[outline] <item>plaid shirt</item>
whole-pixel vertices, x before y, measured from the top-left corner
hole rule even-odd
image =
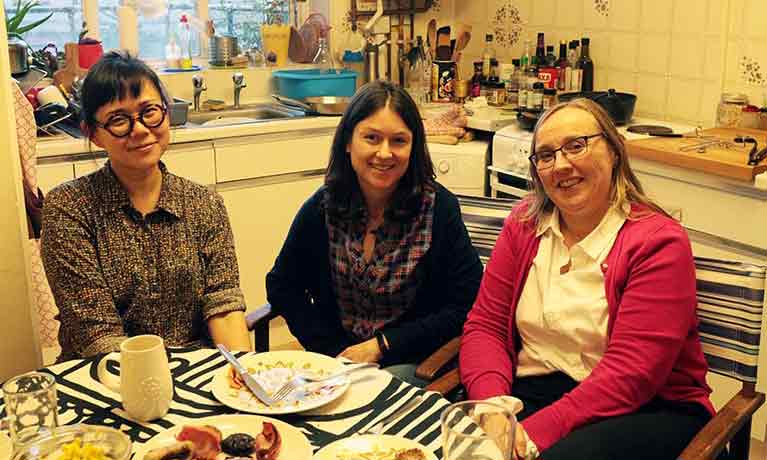
[[[406,222],[385,221],[375,232],[376,243],[370,263],[364,260],[363,244],[366,233],[368,215],[365,209],[361,218],[356,222],[341,220],[326,213],[325,221],[329,239],[330,270],[343,328],[358,340],[368,340],[379,329],[398,318],[411,307],[415,300],[417,291],[415,272],[419,262],[431,245],[434,213],[435,191],[429,190],[424,193],[420,211],[414,219]]]

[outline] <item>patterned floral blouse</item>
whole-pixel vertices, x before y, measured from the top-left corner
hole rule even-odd
[[[424,195],[420,211],[415,218],[407,222],[386,221],[375,231],[376,242],[372,257],[369,262],[365,262],[363,245],[367,226],[367,213],[364,209],[362,217],[355,224],[332,217],[331,213],[326,213],[326,227],[328,231],[330,267],[334,290],[340,310],[341,322],[346,331],[359,340],[367,340],[385,325],[395,320],[411,307],[416,298],[417,284],[415,273],[418,264],[431,245],[434,212],[435,190],[429,190]]]
[[[44,204],[42,239],[42,255],[47,276],[60,312],[61,325],[59,339],[62,349],[61,360],[119,350],[119,343],[129,336],[144,334],[161,335],[169,346],[210,345],[210,339],[206,322],[212,315],[245,310],[231,229],[222,197],[204,187],[169,173],[161,162],[162,186],[156,210],[143,217],[131,204],[128,196],[108,164],[94,173],[59,186],[51,191]]]

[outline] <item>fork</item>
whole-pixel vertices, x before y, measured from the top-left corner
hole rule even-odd
[[[311,383],[318,383],[332,380],[338,377],[357,370],[368,368],[379,368],[379,363],[359,363],[355,364],[345,365],[343,369],[339,371],[324,377],[314,377],[307,375],[297,375],[277,389],[271,396],[274,402],[283,400],[285,398],[297,389]]]

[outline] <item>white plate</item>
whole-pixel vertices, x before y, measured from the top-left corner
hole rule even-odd
[[[374,460],[395,460],[396,451],[416,448],[421,450],[425,455],[425,460],[437,460],[436,456],[422,445],[415,441],[403,437],[388,435],[360,435],[339,440],[327,445],[314,454],[313,460],[355,460],[359,458]]]
[[[0,431],[0,459],[4,460],[6,459],[10,459],[13,451],[13,446],[11,441],[9,437],[4,433]]]
[[[223,404],[239,411],[270,415],[296,413],[320,407],[337,399],[345,392],[349,385],[349,376],[344,376],[322,385],[311,385],[307,387],[310,391],[296,391],[273,406],[268,406],[256,398],[247,388],[235,389],[230,386],[229,373],[229,366],[224,366],[215,374],[210,387],[215,398]],[[320,354],[302,351],[276,351],[260,353],[239,358],[239,360],[259,382],[269,394],[273,393],[296,374],[310,374],[318,376],[328,375],[338,370],[343,364],[334,358]]]
[[[221,415],[188,420],[186,425],[212,425],[221,431],[223,438],[235,433],[245,433],[254,437],[262,431],[262,421],[268,421],[275,426],[281,437],[281,449],[276,460],[310,460],[312,456],[312,449],[308,440],[301,431],[287,423],[271,418],[254,415]],[[175,436],[182,430],[183,425],[178,425],[156,435],[143,445],[136,447],[133,460],[142,460],[146,452],[169,445],[176,442]],[[222,459],[229,456],[222,453],[218,457]]]

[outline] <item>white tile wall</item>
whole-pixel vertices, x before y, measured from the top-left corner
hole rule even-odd
[[[495,26],[509,28],[508,24],[493,24],[494,13],[500,6],[510,3],[519,10],[523,22],[519,41],[512,46],[497,46],[498,57],[503,62],[521,56],[525,39],[530,39],[534,50],[536,32],[545,31],[547,44],[557,45],[559,41],[589,36],[592,40],[591,54],[596,64],[596,85],[599,90],[614,87],[619,90],[636,92],[638,96],[637,115],[707,126],[713,125],[717,103],[723,91],[745,92],[753,104],[764,105],[767,77],[767,0],[612,0],[608,14],[596,11],[595,0],[440,0],[440,10],[417,15],[415,33],[424,35],[429,18],[436,18],[439,25],[456,25],[459,20],[473,25],[472,39],[464,54],[461,72],[464,79],[472,75],[472,62],[480,59],[485,33],[495,33]],[[749,82],[743,79],[740,62],[745,57],[760,67],[763,82]],[[345,12],[348,8],[348,0],[332,0],[337,12]],[[334,17],[334,26],[341,21]]]

